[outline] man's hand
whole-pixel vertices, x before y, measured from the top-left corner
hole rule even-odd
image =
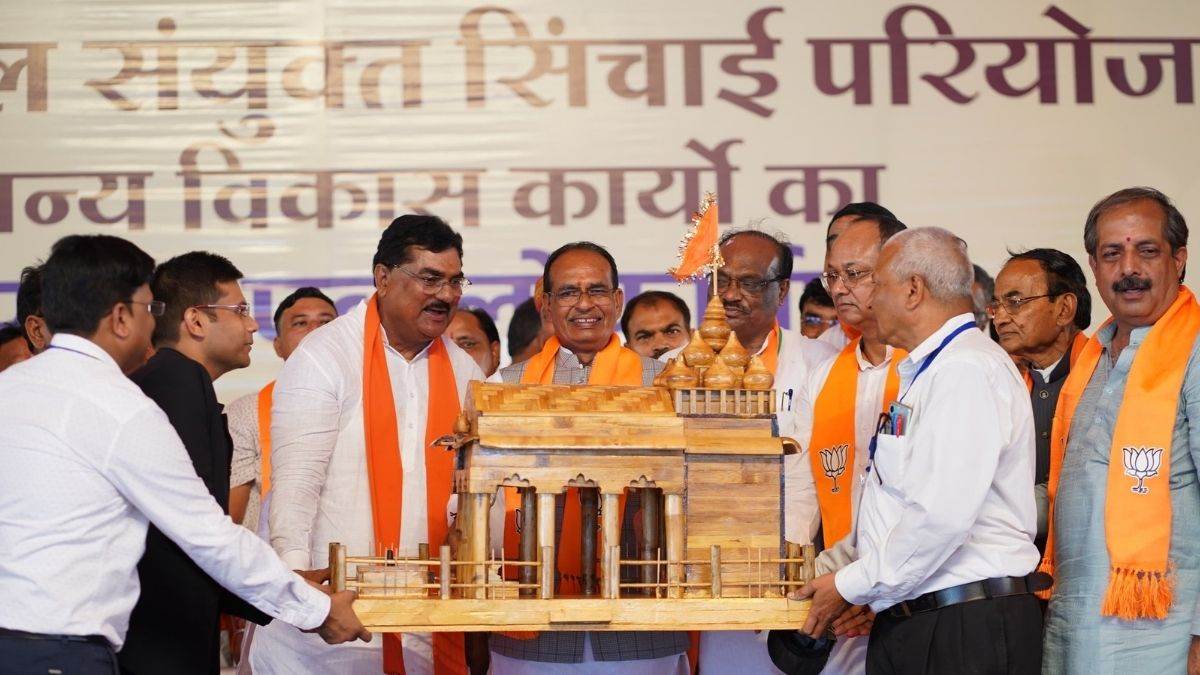
[[[876,614],[870,610],[868,606],[862,605],[856,605],[849,608],[833,621],[833,629],[836,637],[855,637],[869,635]]]
[[[314,585],[320,585],[326,583],[330,580],[331,576],[330,567],[310,570],[293,570],[307,581]]]
[[[801,631],[815,638],[821,637],[833,621],[844,613],[851,605],[840,595],[834,583],[834,574],[830,573],[817,577],[792,596],[795,599],[813,599],[807,619]]]
[[[1200,675],[1200,636],[1192,635],[1188,654],[1187,665],[1187,675]]]
[[[353,611],[352,604],[357,594],[353,591],[342,591],[331,595],[330,611],[324,622],[318,627],[307,632],[316,632],[327,644],[338,644],[358,639],[369,643],[373,635],[366,629]]]

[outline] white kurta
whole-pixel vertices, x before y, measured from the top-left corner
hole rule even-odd
[[[272,451],[272,483],[269,519],[272,546],[293,569],[322,568],[328,565],[328,542],[335,541],[345,544],[350,555],[376,554],[364,436],[362,394],[363,333],[366,308],[365,300],[350,312],[311,333],[284,364],[274,389],[271,427]],[[394,399],[403,468],[404,508],[398,555],[416,555],[418,544],[427,542],[424,446],[429,381],[427,348],[409,362],[389,346],[385,355]],[[377,675],[382,669],[382,639],[330,647],[314,635],[305,634],[276,622],[256,632],[251,654],[254,673],[359,673]],[[432,672],[430,636],[406,633],[402,638],[408,674]],[[472,357],[443,336],[453,367],[459,394],[466,397],[469,381],[484,379]]]
[[[811,434],[812,410],[803,393],[813,373],[827,367],[838,354],[833,346],[803,336],[793,331],[782,331],[774,387],[777,393],[777,418],[780,435],[805,443]],[[778,673],[771,662],[766,649],[766,632],[744,631],[715,631],[701,633],[699,656],[700,673]],[[799,543],[811,540],[802,538],[802,534],[807,532],[807,523],[791,517],[805,493],[794,488],[806,477],[811,484],[811,473],[801,461],[802,454],[784,456],[784,521],[785,539]]]

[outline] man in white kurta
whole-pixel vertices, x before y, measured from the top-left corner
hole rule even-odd
[[[311,333],[284,364],[274,390],[271,427],[272,451],[272,494],[269,515],[271,545],[293,570],[327,567],[330,541],[344,543],[350,555],[377,555],[363,418],[364,328],[369,298],[341,317]],[[395,299],[380,302],[380,323],[393,329],[382,339],[395,410],[403,474],[403,508],[397,556],[416,556],[420,542],[440,547],[442,542],[428,542],[425,452],[430,341],[407,359],[396,347],[398,325],[389,322]],[[255,674],[344,673],[377,675],[383,671],[382,639],[362,648],[328,648],[311,636],[285,626],[273,625],[257,633],[250,653]],[[398,262],[380,258],[394,223],[385,233],[376,256],[376,285],[383,296],[382,283],[413,294],[414,324],[445,328],[462,287],[461,274],[453,269],[438,277],[439,255],[413,244],[406,247]],[[404,665],[408,675],[433,672],[432,641],[428,634],[402,635]],[[477,363],[451,340],[439,334],[452,363],[458,395],[466,396],[469,381],[484,379]],[[456,292],[446,285],[459,278]]]
[[[774,374],[780,436],[803,440],[808,437],[812,424],[811,407],[800,403],[811,372],[837,354],[832,346],[780,328],[775,316],[786,301],[793,264],[793,255],[787,245],[767,233],[756,230],[744,230],[726,234],[719,247],[726,264],[718,272],[717,290],[734,333],[750,353],[761,357]],[[698,659],[701,672],[773,672],[766,647],[767,631],[712,631],[702,633]],[[787,455],[784,460],[785,540],[797,542],[807,541],[807,525],[788,515],[799,510],[800,494],[790,487],[802,483],[804,474],[799,455]]]

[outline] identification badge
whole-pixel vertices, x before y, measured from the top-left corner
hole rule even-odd
[[[889,406],[888,415],[890,419],[890,434],[898,437],[905,436],[907,432],[912,413],[912,408],[899,402],[892,402]]]

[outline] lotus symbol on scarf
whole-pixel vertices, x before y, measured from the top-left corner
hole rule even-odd
[[[848,449],[848,444],[843,444],[822,450],[820,452],[823,470],[825,475],[833,480],[832,493],[837,493],[841,490],[837,483],[837,478],[845,473],[846,456]]]
[[[1162,448],[1136,447],[1123,447],[1125,475],[1135,478],[1139,482],[1130,489],[1137,494],[1145,494],[1149,492],[1149,488],[1144,485],[1145,479],[1158,475],[1161,463]]]

